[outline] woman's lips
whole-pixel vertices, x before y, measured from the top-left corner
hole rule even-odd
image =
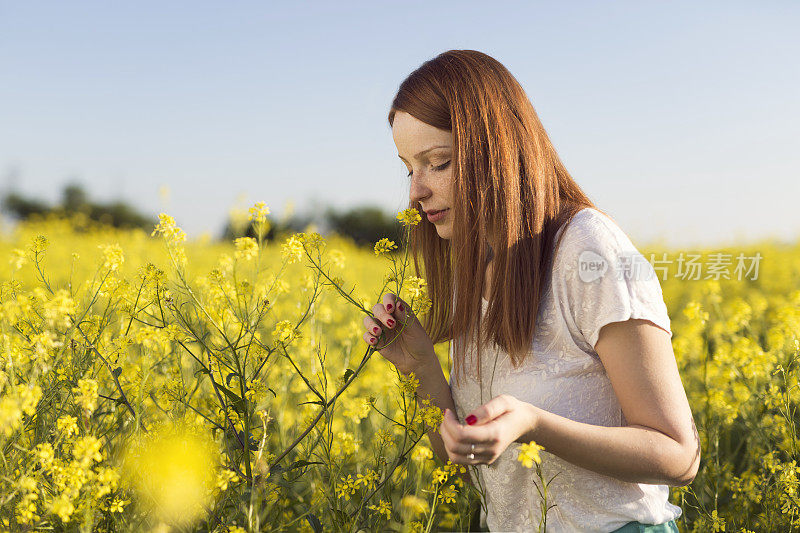
[[[449,211],[449,208],[443,210],[431,213],[428,214],[427,217],[430,222],[435,223],[439,221],[445,217]]]

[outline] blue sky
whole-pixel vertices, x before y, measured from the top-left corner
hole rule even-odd
[[[148,213],[169,212],[191,236],[220,232],[230,208],[264,200],[278,216],[290,200],[301,213],[326,205],[342,207],[375,203],[393,212],[407,205],[408,183],[385,118],[400,81],[422,62],[447,49],[476,49],[496,57],[520,80],[569,171],[600,208],[610,213],[638,245],[695,246],[744,242],[770,237],[788,241],[800,238],[800,66],[800,4],[793,2],[366,2],[0,2],[0,186],[56,202],[66,181],[76,179],[98,200],[126,199]],[[163,185],[171,191],[167,199],[158,194]]]

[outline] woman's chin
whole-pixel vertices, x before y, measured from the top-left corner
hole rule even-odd
[[[451,239],[452,235],[452,228],[448,226],[436,226],[437,232],[440,237],[440,238],[448,240]]]

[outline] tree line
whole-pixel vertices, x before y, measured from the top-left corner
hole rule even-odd
[[[126,202],[118,200],[107,203],[92,201],[81,185],[72,183],[64,186],[59,203],[51,204],[39,199],[26,197],[16,192],[8,192],[3,196],[1,204],[5,213],[15,220],[21,220],[52,215],[68,217],[81,213],[91,221],[119,228],[139,228],[151,232],[157,222],[157,217],[143,213]],[[375,206],[361,206],[342,210],[326,207],[319,222],[321,234],[335,233],[349,238],[359,245],[370,246],[382,238],[388,238],[401,245],[402,227],[393,215]],[[267,241],[284,238],[288,234],[304,231],[310,223],[318,221],[302,215],[294,215],[285,220],[270,220],[270,228],[265,237]],[[230,240],[244,236],[255,237],[256,233],[251,224],[241,227],[229,220],[218,235],[219,239]]]

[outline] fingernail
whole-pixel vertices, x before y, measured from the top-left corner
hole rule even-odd
[[[395,325],[395,321],[393,319],[389,319],[387,320],[387,324],[389,327],[393,327]]]
[[[389,303],[387,303],[386,306],[387,311],[391,312],[393,308],[393,304]]]
[[[474,425],[477,421],[477,417],[474,415],[469,415],[466,419],[466,423],[469,425]]]
[[[398,310],[402,312],[404,311],[404,307],[402,303],[400,304],[398,304]]]
[[[373,330],[374,333],[377,334],[379,330],[379,328],[378,327],[374,327]]]
[[[376,339],[374,337],[370,339],[370,344],[374,344],[376,343]]]

